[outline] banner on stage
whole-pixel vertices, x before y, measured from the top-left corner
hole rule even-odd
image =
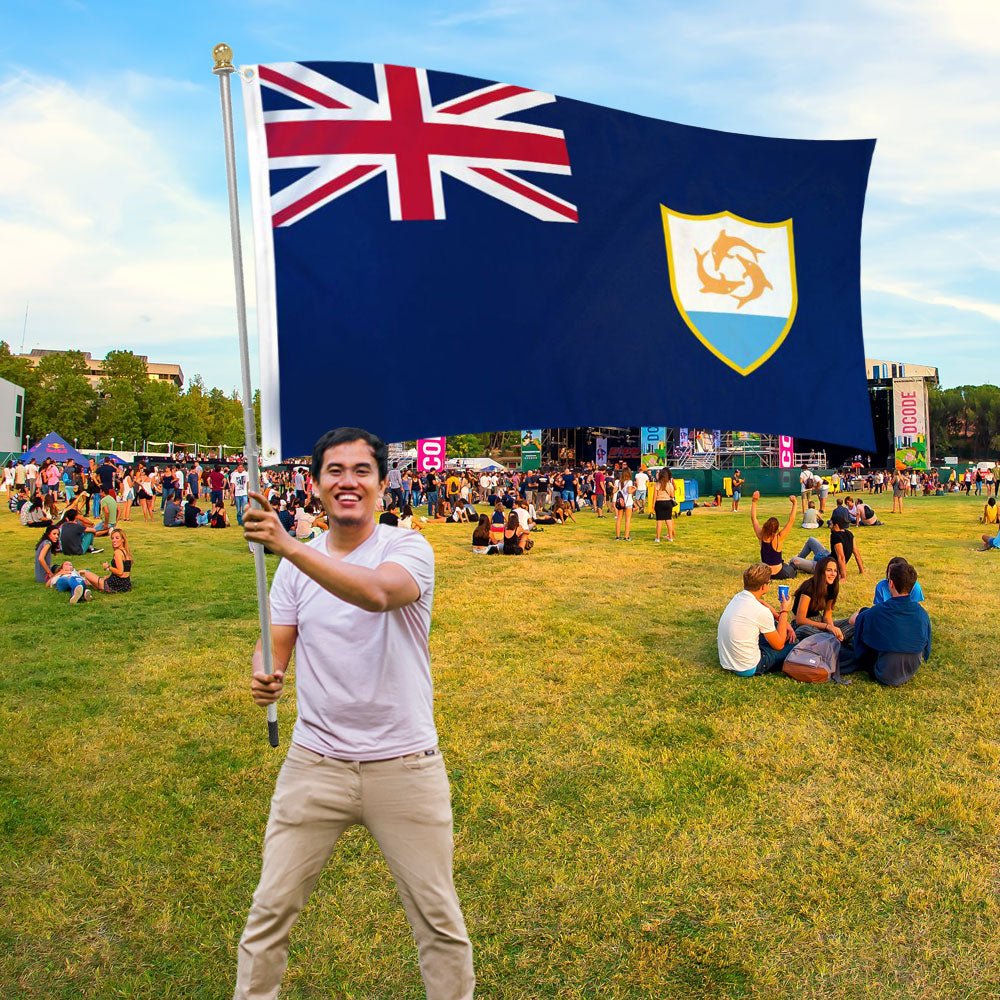
[[[521,471],[527,471],[541,468],[541,442],[542,434],[541,429],[530,429],[521,431]]]
[[[605,436],[595,438],[595,464],[599,467],[605,466],[608,461],[608,438]]]
[[[642,462],[648,466],[656,466],[661,467],[666,465],[666,426],[651,426],[649,427],[641,427],[641,448]]]
[[[779,469],[792,469],[794,466],[794,438],[780,434],[778,439],[779,449]]]
[[[893,407],[896,468],[914,468],[926,470],[928,466],[928,403],[925,383],[921,378],[907,379],[893,379]]]
[[[398,65],[327,62],[285,62],[242,67],[254,226],[265,462],[303,453],[332,425],[363,426],[392,441],[520,427],[529,419],[551,427],[632,426],[645,418],[704,427],[748,427],[874,450],[861,329],[859,232],[874,141],[763,138],[675,124],[505,83]],[[508,364],[469,368],[472,343],[507,345],[512,330],[534,345],[527,374],[513,376]],[[815,406],[814,363],[832,340],[838,344],[838,406]],[[383,386],[468,386],[475,397],[465,406],[456,391],[420,392],[416,405],[386,405]],[[627,333],[627,350],[607,350]]]
[[[441,437],[417,439],[417,470],[422,473],[428,471],[440,471],[444,469],[446,458],[446,437]]]

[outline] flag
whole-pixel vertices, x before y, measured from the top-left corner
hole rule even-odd
[[[874,447],[865,373],[859,286],[860,225],[873,142],[790,140],[731,134],[661,121],[517,86],[410,67],[346,63],[281,63],[243,68],[256,256],[265,462],[308,452],[316,438],[332,425],[362,425],[390,441],[513,428],[594,425],[746,427],[870,449]],[[819,403],[816,388],[834,378],[836,406]]]

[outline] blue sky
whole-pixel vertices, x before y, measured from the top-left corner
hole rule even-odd
[[[674,121],[731,131],[802,138],[877,138],[862,240],[862,282],[866,352],[871,356],[939,366],[944,386],[1000,382],[1000,114],[1000,5],[993,0],[845,2],[834,6],[761,0],[757,4],[664,2],[568,3],[560,0],[366,3],[252,0],[235,3],[126,4],[55,0],[42,4],[9,0],[0,10],[0,162],[0,336],[18,350],[28,305],[26,348],[132,349],[230,390],[239,381],[218,91],[209,56],[216,41],[231,43],[238,63],[312,59],[373,61],[422,66],[508,82]],[[235,87],[245,250],[252,283],[251,233],[239,93]],[[817,356],[817,377],[831,370],[831,355]]]

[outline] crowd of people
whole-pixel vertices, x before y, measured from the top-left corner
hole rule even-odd
[[[655,522],[654,544],[676,541],[677,488],[670,469],[633,471],[625,461],[606,466],[569,464],[526,471],[458,469],[420,472],[394,461],[388,469],[385,493],[376,501],[379,523],[420,532],[427,524],[472,525],[471,550],[477,554],[525,555],[546,526],[572,524],[583,509],[602,519],[614,514],[614,540],[632,542],[633,519],[644,515]],[[117,464],[109,457],[84,467],[71,460],[11,461],[4,470],[3,488],[24,526],[59,530],[52,553],[82,556],[97,551],[96,540],[108,537],[113,547],[117,525],[129,522],[136,506],[147,523],[161,517],[164,527],[225,529],[232,525],[227,506],[240,526],[249,502],[249,472],[241,455],[225,463],[202,456],[179,456],[162,463]],[[830,558],[842,581],[852,560],[864,572],[863,554],[854,530],[883,524],[872,505],[857,495],[842,495],[847,488],[867,490],[870,496],[892,491],[894,513],[902,513],[904,497],[953,489],[987,495],[981,522],[998,526],[997,533],[981,535],[983,550],[1000,547],[1000,512],[993,469],[971,468],[942,485],[934,471],[870,470],[823,477],[803,466],[799,495],[790,497],[789,516],[783,525],[776,516],[759,523],[756,491],[750,505],[751,524],[760,548],[760,559],[775,580],[788,579]],[[261,488],[288,534],[303,542],[315,539],[329,528],[308,467],[294,465],[260,469]],[[828,545],[810,534],[795,554],[785,553],[785,543],[798,516],[802,529],[829,529]],[[85,594],[94,589],[120,593],[131,572],[115,564],[104,586],[84,580]],[[747,481],[738,468],[731,477],[731,511],[738,513]],[[722,508],[722,491],[701,506]],[[73,580],[72,566],[64,575]]]

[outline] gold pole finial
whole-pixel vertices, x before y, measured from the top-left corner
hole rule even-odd
[[[217,74],[226,73],[233,73],[235,70],[232,61],[232,49],[228,44],[220,43],[213,48],[213,56],[215,63],[213,69],[213,73]]]

